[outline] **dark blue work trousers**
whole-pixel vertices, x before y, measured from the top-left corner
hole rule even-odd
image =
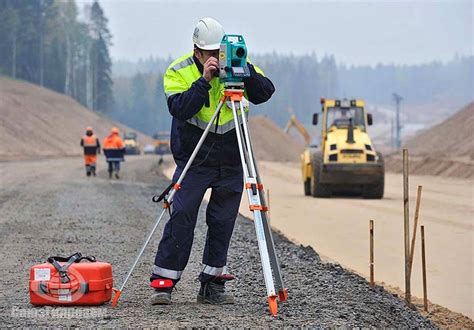
[[[227,253],[235,222],[238,212],[243,189],[243,176],[241,164],[232,167],[228,166],[212,167],[191,167],[184,179],[179,190],[175,194],[172,205],[172,214],[164,229],[163,235],[159,245],[152,274],[151,280],[158,278],[169,278],[177,282],[186,266],[190,255],[193,242],[194,234],[199,208],[205,193],[208,188],[212,190],[206,213],[206,221],[208,228],[202,261],[203,268],[199,278],[204,282],[226,273]],[[173,182],[177,181],[183,169],[178,166],[173,177]]]
[[[120,161],[108,161],[108,172],[111,173],[114,171],[117,173],[119,173],[120,169]]]

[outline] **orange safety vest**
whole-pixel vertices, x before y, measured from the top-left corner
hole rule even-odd
[[[88,136],[86,135],[82,137],[81,144],[83,146],[85,155],[96,155],[98,150],[100,147],[99,141],[95,135]]]
[[[82,139],[83,139],[83,147],[97,147],[97,137],[94,135],[89,136],[85,135]]]

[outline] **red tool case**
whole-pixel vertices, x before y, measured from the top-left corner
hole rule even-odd
[[[106,303],[111,300],[113,282],[111,265],[108,263],[96,261],[95,257],[83,257],[79,252],[69,257],[50,257],[46,263],[35,265],[30,269],[30,278],[29,282],[30,302],[34,305],[98,305]]]

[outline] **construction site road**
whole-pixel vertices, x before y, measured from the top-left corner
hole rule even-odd
[[[333,197],[329,199],[304,196],[299,163],[259,162],[259,167],[265,188],[270,190],[270,210],[272,227],[282,232],[290,239],[302,244],[311,246],[322,255],[369,278],[369,220],[374,220],[375,280],[404,290],[404,273],[403,198],[402,193],[403,183],[401,174],[387,173],[385,179],[385,197],[381,200],[365,200],[359,197]],[[474,319],[474,263],[473,256],[474,180],[442,177],[410,175],[409,179],[410,189],[410,238],[413,230],[417,185],[423,186],[411,284],[412,295],[423,298],[422,281],[420,235],[420,224],[425,226],[427,265],[428,299],[433,302]],[[241,214],[249,215],[248,204],[244,197],[241,204]]]
[[[128,157],[123,165],[122,180],[108,180],[104,162],[99,163],[97,178],[86,178],[81,158],[72,158],[0,163],[1,176],[0,203],[1,266],[0,271],[0,325],[7,326],[142,327],[211,327],[215,326],[238,327],[331,326],[433,327],[433,325],[416,312],[406,307],[402,300],[379,287],[371,288],[365,279],[334,264],[322,263],[312,248],[296,245],[275,232],[275,240],[285,280],[289,289],[290,299],[281,306],[277,318],[268,314],[265,289],[253,223],[242,216],[238,217],[229,253],[229,271],[236,275],[236,281],[230,283],[229,288],[237,298],[234,306],[213,306],[196,304],[196,297],[199,284],[196,279],[201,267],[200,261],[205,239],[205,202],[200,212],[193,249],[189,264],[177,289],[173,294],[173,304],[169,306],[150,306],[147,301],[152,291],[149,286],[149,277],[164,221],[146,250],[116,308],[111,308],[109,304],[99,307],[34,307],[29,304],[28,289],[29,268],[35,264],[44,262],[50,255],[69,255],[77,251],[95,256],[100,260],[112,263],[115,287],[121,283],[162,206],[151,202],[152,195],[167,186],[169,180],[160,174],[157,157],[153,156]]]

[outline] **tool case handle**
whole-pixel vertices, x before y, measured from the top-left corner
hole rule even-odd
[[[71,281],[68,275],[68,268],[74,263],[78,263],[82,260],[85,259],[91,262],[96,262],[96,258],[92,256],[82,256],[81,252],[76,252],[76,253],[68,257],[53,256],[48,258],[47,261],[53,265],[60,275],[60,279],[62,283],[67,283]],[[59,262],[66,262],[62,266]]]
[[[79,252],[77,252],[72,255],[68,257],[54,256],[49,257],[46,261],[53,264],[53,261],[62,262],[68,262],[74,257],[75,257],[73,262],[75,262],[77,263],[85,259],[91,262],[95,262],[97,261],[95,256],[81,256],[83,255]]]

